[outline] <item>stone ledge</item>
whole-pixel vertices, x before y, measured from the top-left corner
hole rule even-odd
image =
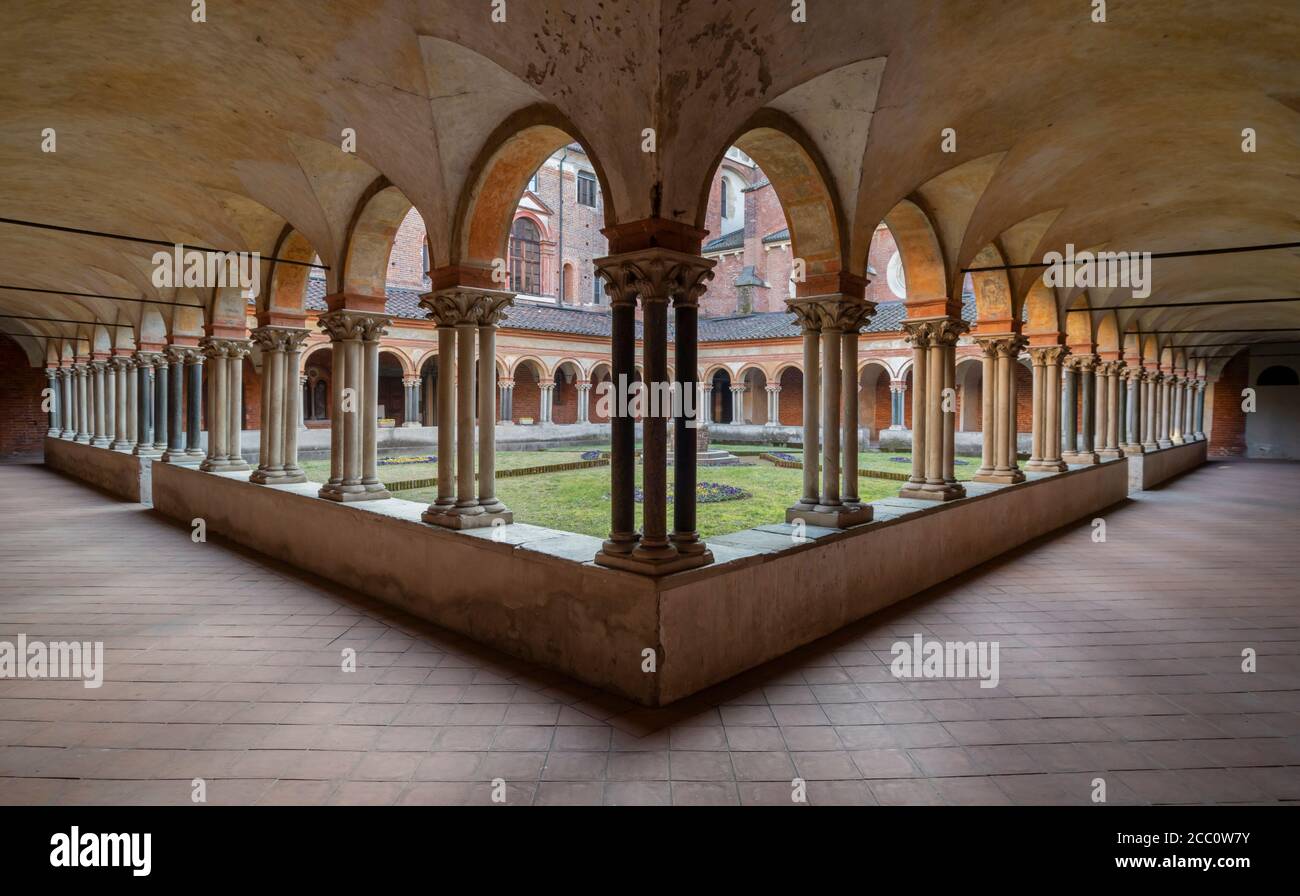
[[[167,464],[153,467],[155,510],[185,524],[203,517],[210,532],[387,602],[481,642],[649,706],[675,701],[783,654],[1046,533],[1123,500],[1127,491],[1127,460],[1118,460],[1053,474],[1030,474],[1026,482],[1012,485],[967,483],[969,497],[945,504],[898,498],[873,503],[874,521],[843,532],[806,525],[799,541],[792,525],[775,523],[708,541],[717,563],[655,579],[594,564],[601,540],[520,523],[487,529],[450,531],[422,524],[423,504],[393,498],[346,506],[316,498],[317,483],[265,486],[250,483],[246,472],[213,474]],[[640,671],[647,648],[658,655],[656,672]]]
[[[156,458],[114,450],[47,436],[44,440],[44,461],[46,466],[90,484],[123,499],[147,505],[151,504],[151,481],[150,470]]]
[[[1129,489],[1131,493],[1153,488],[1207,462],[1208,442],[1201,440],[1129,456]]]

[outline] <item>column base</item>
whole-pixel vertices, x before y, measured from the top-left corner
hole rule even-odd
[[[1117,459],[1125,455],[1119,448],[1111,449],[1107,448],[1098,452],[1099,457],[1104,460],[1110,460]]]
[[[902,498],[908,498],[943,502],[965,498],[966,494],[965,487],[949,485],[935,486],[925,485],[917,487],[910,484],[901,490],[898,495]]]
[[[649,576],[661,576],[709,565],[715,560],[712,554],[707,548],[703,552],[682,554],[676,551],[668,552],[667,556],[651,558],[628,553],[610,553],[603,549],[594,557],[594,562],[598,565]]]
[[[143,448],[137,445],[132,452],[134,455],[142,457],[157,458],[163,453],[151,447]]]
[[[123,440],[114,440],[108,447],[114,451],[129,452],[135,448],[131,442]]]
[[[996,471],[986,474],[976,474],[972,479],[972,481],[995,484],[1017,484],[1025,481],[1025,475],[1021,470],[1017,469],[1018,470]]]
[[[1146,452],[1141,444],[1126,444],[1120,447],[1124,456],[1139,456]]]
[[[1062,459],[1065,463],[1072,465],[1085,465],[1096,464],[1100,462],[1099,456],[1094,452],[1063,452]]]
[[[1197,431],[1194,435],[1194,441],[1206,441],[1206,435],[1202,432]]]
[[[271,485],[286,484],[290,481],[283,470],[265,470],[259,468],[253,472],[248,481],[256,484]]]
[[[870,505],[856,504],[846,504],[838,506],[819,506],[809,509],[798,504],[786,510],[786,523],[802,520],[808,525],[836,529],[843,529],[864,524],[873,521],[873,511]]]
[[[187,452],[165,452],[161,458],[161,462],[174,465],[189,466],[198,466],[202,461],[202,457],[188,454]]]
[[[90,444],[92,440],[90,436],[82,435],[77,435],[79,436],[74,436],[73,441],[77,443],[84,444]]]
[[[1028,462],[1023,469],[1026,472],[1038,472],[1053,473],[1066,472],[1068,469],[1068,465],[1061,461],[1038,460]]]
[[[445,528],[460,530],[490,527],[496,525],[507,525],[513,523],[513,513],[503,507],[501,511],[480,513],[473,515],[444,511],[436,511],[432,508],[425,511],[421,517],[424,523]]]
[[[697,532],[675,532],[670,535],[670,539],[680,555],[693,555],[710,554],[705,543],[700,540]]]
[[[422,424],[415,422],[405,422],[398,428],[419,428]]]
[[[249,471],[254,469],[251,465],[245,462],[231,461],[223,468],[223,472],[238,472]]]
[[[1167,439],[1159,439],[1156,444],[1159,449],[1166,449],[1174,446],[1174,441]]]
[[[353,491],[357,486],[348,486],[345,492],[341,486],[327,484],[320,489],[318,497],[327,500],[343,503],[351,503],[385,499],[391,497],[387,490],[373,491]],[[281,484],[278,482],[270,484]]]
[[[65,431],[58,434],[58,438],[71,441],[75,439],[75,432],[69,431]]]
[[[1171,445],[1181,445],[1186,444],[1186,440],[1183,436],[1179,435],[1180,436],[1175,436],[1170,439]]]

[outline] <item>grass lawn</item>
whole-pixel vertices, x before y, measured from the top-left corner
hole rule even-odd
[[[496,455],[496,468],[502,470],[568,463],[581,460],[582,450],[570,450],[561,451],[498,451]],[[381,465],[376,469],[381,482],[389,483],[437,477],[437,462]],[[300,462],[310,481],[326,482],[330,474],[330,463],[328,459],[314,459]]]
[[[609,468],[589,469],[499,480],[496,493],[514,513],[516,521],[604,538],[610,526]],[[741,488],[753,494],[751,498],[712,504],[697,504],[698,529],[703,537],[712,537],[768,523],[783,522],[785,511],[799,497],[802,479],[801,470],[778,468],[766,463],[756,465],[700,468],[698,479]],[[859,482],[863,500],[875,500],[896,495],[899,484],[881,480],[863,479]],[[436,489],[401,492],[401,498],[428,503],[436,497]],[[640,504],[637,504],[637,526],[641,524]],[[671,504],[668,522],[671,529]],[[638,468],[637,485],[641,482]]]

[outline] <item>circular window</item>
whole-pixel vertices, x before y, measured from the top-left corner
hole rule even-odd
[[[895,252],[888,262],[887,269],[887,282],[890,289],[896,297],[902,299],[906,297],[906,287],[904,271],[900,253]]]

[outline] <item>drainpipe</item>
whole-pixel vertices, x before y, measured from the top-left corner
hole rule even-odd
[[[567,159],[568,149],[567,144],[559,161],[559,226],[558,249],[559,276],[558,295],[558,305],[563,306],[565,302],[564,245],[564,207],[563,186],[564,164]]]

